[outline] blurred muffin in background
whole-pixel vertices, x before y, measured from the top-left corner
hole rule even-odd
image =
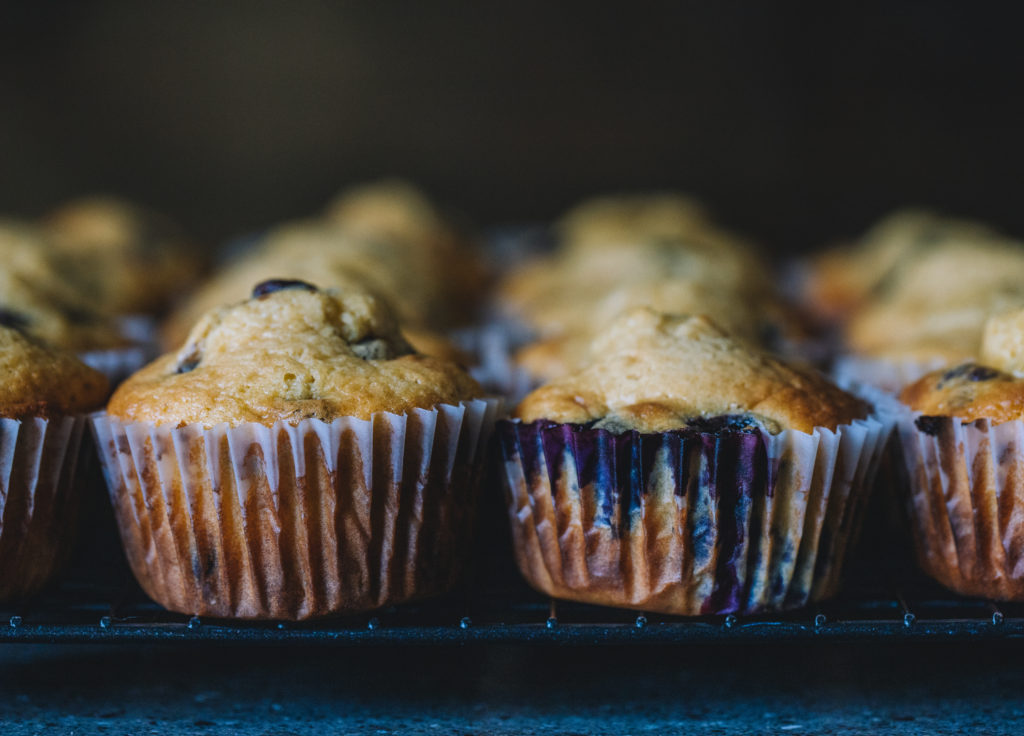
[[[815,313],[826,321],[841,320],[863,305],[886,281],[891,274],[909,263],[924,251],[952,243],[971,244],[999,238],[996,230],[982,223],[944,216],[923,209],[904,209],[890,214],[872,227],[856,242],[829,249],[812,258],[809,276],[805,285],[805,298]]]
[[[437,306],[441,308],[437,316],[445,325],[466,322],[466,311],[477,308],[489,284],[488,272],[479,249],[451,214],[443,212],[417,187],[402,179],[385,179],[344,190],[328,205],[325,215],[328,222],[355,236],[378,242],[386,242],[402,251],[409,265],[422,264],[421,276],[437,284],[442,298]]]
[[[916,257],[901,264],[893,270],[876,296],[853,314],[845,330],[846,343],[850,350],[860,355],[879,355],[920,354],[923,347],[934,346],[936,355],[953,360],[977,356],[985,323],[992,314],[1024,304],[1024,248],[1021,244],[1005,240],[972,241],[951,241],[920,250]]]
[[[75,200],[65,204],[45,217],[42,225],[58,256],[66,262],[86,288],[95,309],[111,314],[154,313],[166,308],[174,298],[187,292],[201,272],[201,259],[181,229],[162,215],[144,207],[112,197],[95,196]]]
[[[559,334],[577,329],[577,315],[589,313],[594,305],[615,289],[676,278],[731,292],[743,291],[748,296],[772,293],[771,273],[748,242],[715,226],[695,201],[682,195],[656,194],[600,198],[583,203],[568,213],[555,228],[559,243],[554,253],[527,263],[510,273],[499,286],[499,307],[545,335]]]
[[[2,221],[0,225],[0,324],[18,329],[57,348],[78,352],[119,347],[125,345],[127,341],[111,318],[96,311],[87,295],[87,288],[68,271],[68,264],[54,254],[50,243],[41,230],[30,225],[14,221]]]
[[[718,288],[705,282],[674,278],[628,283],[615,289],[596,301],[564,306],[562,324],[573,325],[571,331],[545,337],[522,348],[515,355],[515,362],[533,377],[547,381],[562,377],[574,371],[591,358],[588,347],[595,337],[607,328],[621,314],[638,307],[646,307],[661,312],[679,314],[706,314],[735,337],[752,345],[762,346],[774,342],[779,335],[792,330],[781,305],[765,299],[752,299],[742,293]]]

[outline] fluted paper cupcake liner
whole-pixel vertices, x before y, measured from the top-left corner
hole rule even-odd
[[[85,417],[61,417],[52,419],[36,418],[20,420],[0,417],[0,599],[18,598],[35,592],[48,582],[66,559],[75,538],[75,527],[81,500],[75,488],[76,469],[85,422]]]
[[[909,481],[908,509],[917,558],[924,571],[949,588],[962,594],[1004,600],[1024,600],[1024,420],[995,423],[985,419],[969,422],[953,417],[926,417],[907,409],[898,424],[899,442]]]
[[[865,384],[893,394],[897,393],[904,387],[916,381],[928,373],[948,365],[948,360],[940,358],[925,360],[894,360],[853,355],[842,355],[836,359],[831,372],[833,379],[840,385],[851,383]]]
[[[343,417],[329,423],[310,418],[296,425],[187,426],[179,428],[144,423],[125,424],[104,414],[94,415],[92,424],[128,560],[144,591],[165,607],[183,613],[248,619],[303,619],[335,613],[363,611],[445,591],[457,581],[470,537],[481,461],[499,401],[475,400],[397,415],[382,412],[367,420]]]
[[[845,552],[857,523],[891,425],[871,417],[831,430],[819,428],[810,434],[789,430],[779,434],[730,432],[713,434],[681,430],[656,434],[621,433],[568,424],[499,422],[497,431],[504,462],[507,501],[518,565],[531,585],[554,597],[680,615],[753,613],[796,608],[836,592]]]

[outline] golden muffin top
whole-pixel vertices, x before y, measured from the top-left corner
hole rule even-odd
[[[413,264],[409,263],[386,242],[369,241],[317,222],[302,222],[282,226],[272,231],[256,249],[228,266],[208,281],[176,310],[165,323],[163,330],[164,345],[180,346],[197,320],[208,310],[245,299],[254,284],[273,277],[318,283],[328,289],[368,291],[385,300],[395,311],[406,335],[421,352],[451,354],[452,347],[428,327],[442,297],[438,285]]]
[[[1001,312],[989,318],[985,325],[979,360],[966,362],[930,373],[903,389],[900,399],[913,409],[932,416],[955,416],[970,421],[985,418],[997,422],[1024,419],[1024,307]]]
[[[278,421],[296,423],[309,417],[327,421],[344,416],[368,418],[376,412],[405,413],[415,408],[427,408],[480,396],[481,388],[456,364],[414,353],[398,331],[397,323],[382,299],[360,290],[322,291],[305,282],[280,280],[260,283],[246,302],[212,310],[197,323],[179,353],[166,355],[129,378],[113,395],[107,411],[118,419],[179,425],[257,422],[270,425]]]
[[[564,423],[584,424],[594,422],[613,431],[630,430],[657,432],[692,426],[717,426],[713,420],[726,419],[747,426],[760,426],[773,434],[789,428],[809,433],[819,426],[832,429],[867,415],[868,407],[860,400],[835,386],[813,369],[790,364],[727,334],[705,316],[672,316],[639,307],[620,316],[591,344],[591,363],[571,375],[535,390],[517,407],[516,416],[526,422],[542,419]]]
[[[45,417],[86,412],[101,407],[108,390],[107,380],[102,374],[85,365],[72,354],[47,346],[28,336],[20,330],[4,323],[4,315],[0,314],[0,370],[5,378],[0,384],[0,417],[20,419],[32,417]]]

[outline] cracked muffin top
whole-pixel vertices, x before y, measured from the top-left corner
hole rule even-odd
[[[1024,419],[1024,309],[1015,309],[993,316],[985,324],[980,360],[934,371],[904,388],[900,395],[901,402],[928,416],[955,416],[968,421],[985,418],[997,422],[1001,422]]]
[[[103,375],[82,363],[72,354],[44,345],[18,329],[0,323],[0,370],[5,378],[0,384],[0,417],[20,419],[32,417],[45,417],[86,412],[101,407],[108,391],[107,381]]]
[[[614,431],[658,432],[689,427],[746,429],[760,427],[774,434],[788,428],[810,433],[816,426],[832,429],[868,415],[868,406],[835,386],[815,370],[785,362],[728,335],[705,316],[675,316],[640,307],[623,314],[591,344],[591,362],[572,375],[539,388],[524,399],[514,414],[526,423],[541,419],[562,423],[589,424]]]
[[[383,301],[362,290],[322,291],[305,282],[277,280],[259,283],[248,301],[210,311],[196,325],[179,353],[166,355],[132,376],[116,391],[108,406],[108,413],[122,420],[178,425],[200,423],[208,427],[218,424],[297,422],[311,417],[327,421],[347,415],[365,419],[377,412],[405,413],[416,408],[428,409],[442,403],[454,403],[482,395],[479,385],[454,363],[414,353],[398,331],[397,323]]]

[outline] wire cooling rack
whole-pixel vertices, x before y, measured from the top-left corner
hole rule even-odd
[[[396,607],[371,614],[306,623],[238,623],[184,616],[168,612],[145,598],[133,580],[118,584],[67,579],[31,601],[0,611],[0,642],[42,643],[229,642],[264,644],[466,644],[470,643],[605,644],[740,642],[775,640],[949,640],[1024,637],[1024,604],[1007,605],[955,597],[925,583],[853,589],[834,601],[786,615],[748,617],[726,616],[688,619],[550,600],[513,581],[484,588],[466,589],[432,601]]]

